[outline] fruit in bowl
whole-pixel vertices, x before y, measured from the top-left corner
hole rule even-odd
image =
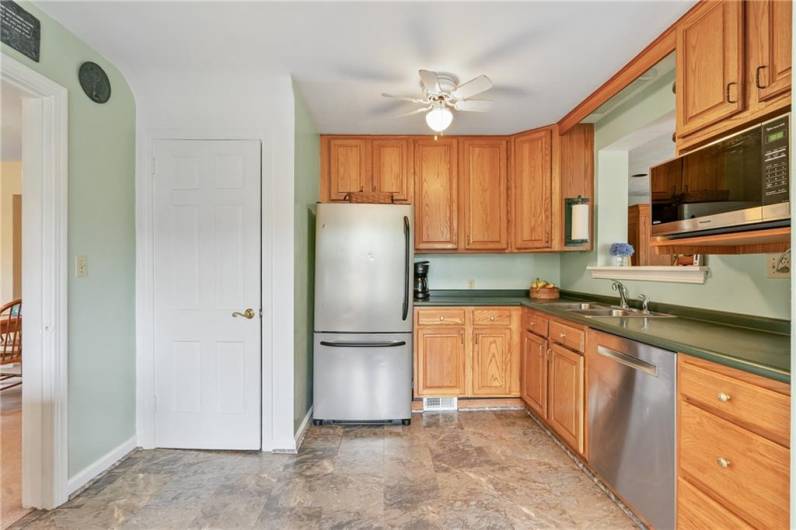
[[[554,283],[542,279],[537,277],[531,284],[530,295],[531,298],[542,299],[555,299],[559,298],[559,290]]]

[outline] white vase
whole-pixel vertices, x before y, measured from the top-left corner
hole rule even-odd
[[[620,267],[627,267],[631,265],[630,258],[629,256],[614,256],[614,258],[615,266]]]

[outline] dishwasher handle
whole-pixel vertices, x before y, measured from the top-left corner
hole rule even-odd
[[[601,345],[598,345],[596,349],[597,353],[601,355],[633,369],[644,372],[654,377],[658,377],[656,366],[629,354],[614,350]]]

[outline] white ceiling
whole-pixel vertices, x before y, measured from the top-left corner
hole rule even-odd
[[[488,75],[496,87],[483,96],[496,101],[493,110],[485,114],[457,114],[449,134],[496,134],[513,132],[555,122],[601,84],[688,9],[694,1],[650,1],[626,2],[375,2],[371,3],[305,2],[43,2],[39,6],[118,65],[135,89],[136,77],[170,71],[292,75],[321,133],[428,133],[422,115],[400,118],[393,117],[412,108],[411,104],[393,102],[379,96],[382,92],[419,94],[418,68],[450,72],[465,81],[481,73]]]
[[[0,143],[1,159],[4,161],[17,161],[21,160],[21,124],[22,92],[12,85],[6,82],[0,82]]]

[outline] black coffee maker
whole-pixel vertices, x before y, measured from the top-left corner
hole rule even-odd
[[[428,281],[429,261],[420,261],[414,263],[414,298],[417,300],[423,300],[428,299],[430,295],[428,285]]]

